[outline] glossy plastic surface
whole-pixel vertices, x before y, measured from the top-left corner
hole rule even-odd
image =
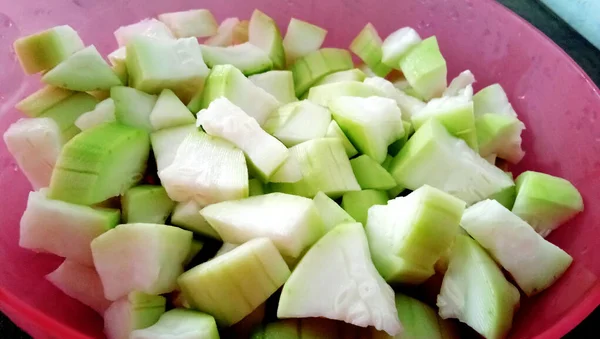
[[[259,8],[274,17],[284,30],[291,16],[310,21],[329,30],[325,45],[346,47],[366,22],[371,21],[383,36],[400,27],[408,25],[415,27],[422,36],[436,35],[449,66],[449,77],[467,68],[477,76],[476,90],[497,81],[504,86],[516,110],[527,126],[524,136],[525,160],[513,170],[516,174],[525,169],[537,170],[568,178],[580,189],[586,204],[586,211],[553,233],[549,239],[572,255],[576,262],[557,284],[539,296],[523,301],[510,338],[558,338],[574,327],[600,303],[600,209],[595,206],[600,196],[600,93],[591,81],[567,55],[538,31],[495,2],[487,0],[327,0],[188,0],[166,1],[126,0],[48,0],[43,1],[3,1],[0,10],[0,132],[21,116],[11,106],[39,86],[37,77],[25,77],[16,63],[10,45],[16,37],[56,25],[68,24],[77,29],[87,44],[95,44],[104,55],[117,47],[112,33],[116,28],[162,12],[198,8],[210,8],[219,20],[232,16],[248,18],[254,8]],[[1,142],[0,152],[0,309],[35,337],[81,338],[102,337],[100,317],[51,286],[43,277],[61,263],[58,258],[26,251],[18,247],[18,225],[30,187]]]

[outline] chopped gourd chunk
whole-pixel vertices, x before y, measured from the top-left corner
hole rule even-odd
[[[374,26],[369,22],[359,33],[352,42],[349,49],[361,59],[377,76],[384,77],[391,71],[392,67],[385,64],[382,60],[383,55],[382,46],[383,42]]]
[[[167,219],[173,210],[175,203],[171,200],[162,186],[142,185],[130,189],[122,196],[121,203],[123,214],[122,218],[125,223],[145,223],[164,224]]]
[[[171,165],[177,153],[178,148],[188,135],[198,131],[198,129],[193,122],[192,124],[169,128],[154,132],[150,135],[152,149],[156,162],[157,172],[159,173],[164,169]]]
[[[393,188],[397,185],[393,178],[384,167],[367,155],[363,155],[350,160],[351,165],[356,178],[359,184],[363,190],[367,189],[386,190]]]
[[[382,62],[391,68],[398,69],[400,68],[399,63],[402,57],[412,48],[421,42],[422,40],[419,34],[411,27],[404,27],[395,31],[386,37],[381,46],[382,52]]]
[[[297,101],[298,100],[295,95],[294,87],[293,74],[289,71],[270,71],[263,73],[250,76],[249,78],[254,84],[263,89],[275,97],[280,103],[285,104]]]
[[[447,68],[445,60],[440,52],[436,37],[432,36],[422,41],[417,45],[410,49],[400,60],[400,69],[413,89],[426,100],[441,96],[445,90],[447,85]]]
[[[216,65],[231,65],[237,68],[246,76],[265,72],[273,69],[273,63],[267,54],[260,48],[250,43],[246,43],[224,47],[205,45],[201,45],[203,57],[208,67],[212,68]]]
[[[426,304],[418,300],[400,293],[396,293],[395,300],[397,310],[400,321],[403,325],[403,332],[395,338],[400,339],[460,339],[458,328],[448,320],[441,319],[433,308]]]
[[[367,224],[368,212],[371,207],[375,205],[383,205],[387,203],[388,197],[386,192],[377,190],[368,189],[359,191],[348,192],[344,194],[341,205],[344,210],[357,221],[365,225]]]
[[[282,142],[286,147],[292,147],[303,142],[324,137],[331,122],[331,114],[328,109],[322,107],[307,100],[290,103],[279,108],[268,118],[264,125],[264,129]]]
[[[383,96],[394,99],[402,112],[402,116],[404,120],[410,120],[410,118],[417,115],[419,111],[423,109],[426,105],[424,102],[407,94],[401,90],[395,87],[392,83],[385,79],[377,77],[369,77],[364,79],[364,83],[380,90]]]
[[[162,22],[153,18],[147,18],[136,23],[120,27],[113,33],[120,48],[126,46],[135,38],[141,36],[147,37],[159,40],[174,40],[175,38],[173,34],[167,26]]]
[[[14,106],[17,109],[29,117],[37,117],[45,111],[66,99],[76,93],[74,92],[60,87],[48,86],[44,86],[44,87],[23,99]]]
[[[150,132],[155,131],[150,119],[150,118],[157,101],[157,96],[148,94],[140,90],[130,87],[119,86],[111,88],[110,93],[115,105],[115,114],[116,120],[121,124],[145,130],[145,131]]]
[[[217,30],[217,33],[206,40],[204,44],[211,46],[219,46],[224,47],[229,46],[233,44],[233,39],[236,26],[241,22],[237,17],[231,17],[222,21]]]
[[[275,21],[267,15],[259,10],[255,9],[250,19],[248,29],[248,42],[260,48],[268,55],[272,62],[275,69],[285,69],[286,60],[282,37],[278,27]]]
[[[475,123],[477,134],[477,138],[479,146],[479,152],[482,157],[486,157],[494,154],[499,158],[504,159],[512,163],[517,163],[521,161],[525,154],[522,148],[522,141],[521,134],[525,127],[523,123],[515,116],[506,115],[491,113],[487,113],[477,117]]]
[[[96,105],[94,109],[88,112],[84,113],[75,120],[74,124],[82,131],[94,127],[103,123],[107,123],[116,121],[114,100],[111,98],[107,98]]]
[[[98,103],[98,99],[87,93],[77,92],[54,105],[37,116],[40,118],[51,118],[57,123],[61,132],[62,136],[65,141],[69,140],[81,131],[75,124],[75,122],[80,116],[89,111],[93,110]]]
[[[221,240],[219,235],[204,218],[200,213],[202,207],[194,201],[189,201],[187,202],[181,202],[176,205],[171,218],[171,224],[175,225],[181,228],[188,230],[205,237]]]
[[[330,231],[340,224],[347,223],[352,223],[357,222],[346,211],[333,200],[326,195],[322,192],[319,192],[313,199],[314,204],[317,209],[320,216],[323,222],[326,232]]]
[[[169,89],[164,89],[160,94],[149,116],[150,123],[154,131],[157,130],[174,127],[196,123],[193,115],[175,94],[174,92]]]
[[[214,17],[210,11],[206,9],[195,9],[197,10],[192,10],[177,12],[165,13],[158,15],[158,19],[166,25],[177,38],[200,37],[209,37],[214,35],[217,33],[218,25]]]
[[[129,339],[132,332],[139,329],[143,329],[151,326],[157,322],[166,309],[166,299],[161,296],[151,295],[135,291],[116,301],[108,308],[104,314],[104,322],[105,326],[104,331],[108,339]]]
[[[364,72],[357,68],[348,70],[337,72],[327,75],[313,85],[314,86],[318,86],[338,82],[356,81],[361,82],[365,80],[366,76]]]
[[[352,69],[354,66],[350,53],[346,50],[333,48],[323,48],[308,54],[296,60],[290,69],[294,75],[294,86],[297,98],[301,96],[313,85],[327,75],[337,72]]]
[[[219,334],[215,320],[211,315],[191,310],[183,309],[173,309],[162,314],[156,323],[152,326],[136,330],[130,334],[129,339],[219,339]]]
[[[342,144],[347,155],[349,159],[350,158],[358,154],[358,151],[350,141],[341,129],[335,120],[332,120],[327,129],[326,137],[333,138],[339,140]]]
[[[379,96],[383,97],[385,95],[379,89],[372,86],[371,85],[356,81],[342,81],[311,87],[307,99],[315,103],[328,108],[332,100],[339,97],[344,96],[362,97],[363,98],[374,96]]]
[[[302,57],[321,48],[327,34],[327,30],[302,20],[291,18],[283,41],[286,59],[286,65],[291,66],[297,58]]]

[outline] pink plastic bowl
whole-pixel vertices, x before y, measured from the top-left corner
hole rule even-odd
[[[468,68],[477,76],[477,89],[495,82],[502,83],[527,129],[524,134],[525,160],[513,171],[517,174],[528,168],[567,178],[580,189],[586,204],[586,211],[551,235],[549,239],[574,257],[574,263],[563,278],[547,291],[536,297],[524,300],[516,318],[511,338],[559,338],[578,324],[600,303],[600,209],[595,207],[600,195],[600,93],[583,71],[557,46],[531,26],[493,1],[471,0],[435,1],[419,0],[204,0],[153,1],[141,0],[65,0],[23,1],[3,1],[0,7],[0,128],[2,132],[21,115],[12,108],[15,102],[39,86],[37,77],[24,78],[9,46],[16,37],[61,24],[68,24],[78,30],[86,43],[95,44],[101,52],[108,53],[117,47],[112,33],[116,28],[162,12],[209,7],[219,20],[232,16],[248,18],[254,8],[260,8],[275,18],[284,30],[291,16],[307,20],[328,29],[327,46],[346,47],[366,22],[373,22],[383,37],[402,26],[413,26],[424,36],[437,35],[452,77]],[[60,263],[59,258],[35,253],[18,248],[18,225],[30,187],[2,143],[0,147],[0,215],[3,221],[0,236],[0,310],[36,338],[48,337],[72,339],[102,336],[102,319],[89,309],[62,294],[43,278]]]

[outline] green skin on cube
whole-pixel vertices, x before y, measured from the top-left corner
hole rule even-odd
[[[361,190],[363,191],[349,192],[343,195],[341,206],[352,218],[366,226],[367,222],[368,212],[371,207],[375,205],[385,205],[388,200],[387,192],[375,190]]]
[[[224,254],[197,266],[181,275],[178,279],[178,283],[185,298],[193,308],[211,314],[221,326],[229,326],[238,322],[257,308],[285,282],[290,274],[290,270],[272,242],[265,238],[258,238],[245,243]]]
[[[248,29],[248,39],[251,44],[259,47],[266,53],[267,53],[272,62],[275,69],[284,69],[286,64],[286,59],[282,36],[275,21],[267,15],[259,10],[255,9],[250,19]]]
[[[219,339],[219,334],[216,322],[212,316],[208,314],[186,309],[173,309],[161,315],[157,322],[153,325],[143,329],[139,329],[132,332],[129,339],[161,339],[185,337],[188,338],[214,339]]]
[[[402,339],[460,339],[458,328],[453,325],[450,321],[439,318],[436,311],[428,305],[418,300],[400,293],[396,293],[395,300],[399,318],[404,330],[401,336]]]
[[[445,274],[440,292],[437,298],[437,304],[440,316],[444,319],[455,318],[468,325],[480,334],[486,338],[493,339],[505,338],[511,326],[514,313],[519,304],[519,291],[511,283],[507,281],[499,267],[486,252],[476,241],[465,235],[457,235],[450,259],[448,270]]]
[[[512,163],[517,163],[522,159],[525,154],[521,146],[521,133],[524,128],[523,123],[515,116],[506,115],[491,113],[487,113],[476,117],[476,124],[477,138],[479,146],[479,153],[484,157],[493,154]]]
[[[45,111],[76,93],[59,87],[49,86],[44,87],[25,98],[15,105],[17,109],[29,117],[34,118],[39,116]]]
[[[159,96],[149,115],[149,120],[153,130],[157,130],[192,124],[196,122],[194,116],[175,94],[174,92],[169,89],[164,89]],[[126,107],[124,101],[121,104],[122,109]],[[148,104],[152,101],[149,99]],[[143,106],[141,102],[139,106]]]
[[[282,106],[269,116],[263,127],[265,131],[273,135],[288,147],[292,147],[298,144],[312,139],[324,137],[331,122],[331,113],[325,108],[306,100],[302,100]]]
[[[31,35],[19,38],[14,42],[13,47],[23,69],[27,74],[32,74],[51,69],[66,59],[74,53],[84,48],[84,44],[76,31],[68,25],[57,26],[47,30]]]
[[[413,48],[400,59],[400,68],[402,72],[415,92],[426,100],[436,97],[441,95],[446,88],[447,84],[447,68],[445,60],[440,52],[436,37],[433,36],[424,40]]]
[[[81,115],[94,109],[98,103],[97,99],[89,94],[85,93],[76,93],[73,95],[68,97],[49,108],[40,114],[38,117],[45,118],[51,118],[57,123],[61,131],[64,140],[69,140],[80,132],[79,128],[75,126],[75,122]]]
[[[355,81],[362,82],[366,77],[365,73],[358,68],[354,68],[349,70],[337,72],[331,74],[324,77],[313,85],[313,87],[333,83],[340,82]]]
[[[123,212],[123,219],[125,223],[147,223],[164,224],[176,204],[171,200],[162,186],[143,185],[129,189],[121,199],[121,203]]]
[[[201,45],[203,57],[208,67],[212,68],[216,65],[232,65],[241,71],[244,75],[248,76],[265,72],[271,70],[273,67],[273,63],[267,54],[258,47],[249,43],[245,43],[226,47]]]
[[[379,190],[388,190],[397,186],[397,184],[393,178],[384,167],[375,161],[367,155],[363,155],[350,160],[351,165],[356,178],[362,190],[370,189]]]
[[[86,205],[91,205],[125,193],[127,189],[143,178],[150,149],[149,136],[145,131],[113,123],[108,123],[87,130],[76,136],[64,145],[63,150],[56,164],[49,187],[48,198]]]
[[[288,25],[283,43],[287,66],[291,66],[292,64],[297,58],[319,49],[324,41],[327,34],[327,30],[302,20],[292,17]]]
[[[348,213],[333,200],[321,191],[314,197],[313,201],[319,213],[327,231],[331,230],[337,226],[341,224],[348,223],[352,223],[356,222]]]
[[[488,197],[497,201],[506,208],[510,210],[512,209],[516,199],[517,194],[516,189],[516,184],[515,186],[511,186],[504,189]],[[512,179],[513,179],[512,173],[506,172],[507,175]]]
[[[151,123],[150,118],[151,113],[157,101],[157,96],[148,94],[134,88],[121,86],[111,88],[110,93],[115,105],[115,116],[117,121],[124,125],[142,129],[148,132],[152,132],[154,128]]]
[[[143,329],[154,325],[165,312],[166,306],[166,298],[135,291],[130,293],[125,297],[115,302],[108,308],[104,314],[105,332],[108,338],[123,339],[130,338],[130,334],[134,331],[139,329]]]
[[[280,102],[283,104],[298,101],[295,95],[293,75],[290,71],[270,71],[264,73],[251,76],[249,78],[254,84],[263,89],[275,97]]]
[[[313,87],[310,88],[307,99],[315,103],[328,108],[332,99],[343,96],[349,96],[366,98],[372,96],[384,96],[382,92],[378,89],[362,82],[354,81],[341,81]]]
[[[577,214],[584,210],[583,200],[581,195],[575,186],[567,180],[546,174],[532,171],[526,171],[517,177],[516,184],[517,196],[512,211],[528,223],[539,233],[543,236],[547,236],[550,232],[572,218]]]
[[[354,68],[351,55],[348,51],[342,49],[328,48],[324,48],[308,54],[296,60],[290,69],[294,75],[294,85],[297,97],[301,96],[315,83],[327,75],[337,72],[347,70]]]
[[[347,137],[336,122],[333,119],[327,129],[326,137],[337,139],[341,141],[348,158],[350,158],[358,154],[358,152],[354,146]]]
[[[371,23],[368,23],[351,43],[350,50],[358,56],[377,76],[384,77],[393,69],[382,62],[383,53],[382,50],[382,40],[375,28]]]

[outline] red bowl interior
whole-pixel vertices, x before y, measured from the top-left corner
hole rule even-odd
[[[414,26],[423,36],[436,35],[448,64],[450,77],[470,68],[478,80],[476,90],[495,82],[502,83],[527,129],[524,134],[525,160],[512,170],[517,174],[528,168],[567,178],[579,188],[586,204],[586,211],[553,233],[548,238],[574,257],[574,263],[563,278],[541,295],[522,301],[510,338],[559,338],[575,326],[600,303],[600,209],[594,208],[593,203],[600,200],[600,112],[600,94],[598,89],[575,63],[558,47],[534,28],[495,2],[477,0],[377,0],[299,0],[179,1],[111,0],[46,0],[45,2],[23,1],[6,3],[0,14],[0,60],[3,69],[0,81],[0,132],[21,116],[11,106],[39,86],[37,77],[24,78],[9,46],[16,37],[59,24],[68,24],[78,30],[86,43],[95,45],[104,54],[117,48],[112,33],[116,28],[162,12],[198,8],[210,8],[219,20],[231,16],[248,18],[254,8],[259,8],[274,17],[284,30],[291,16],[308,20],[329,30],[326,46],[346,47],[366,22],[372,22],[383,36],[402,26]],[[0,310],[35,337],[81,338],[102,336],[101,318],[89,309],[59,292],[43,278],[61,262],[57,257],[29,252],[18,247],[18,225],[30,187],[2,143],[0,147],[0,211],[1,220],[0,243]]]

